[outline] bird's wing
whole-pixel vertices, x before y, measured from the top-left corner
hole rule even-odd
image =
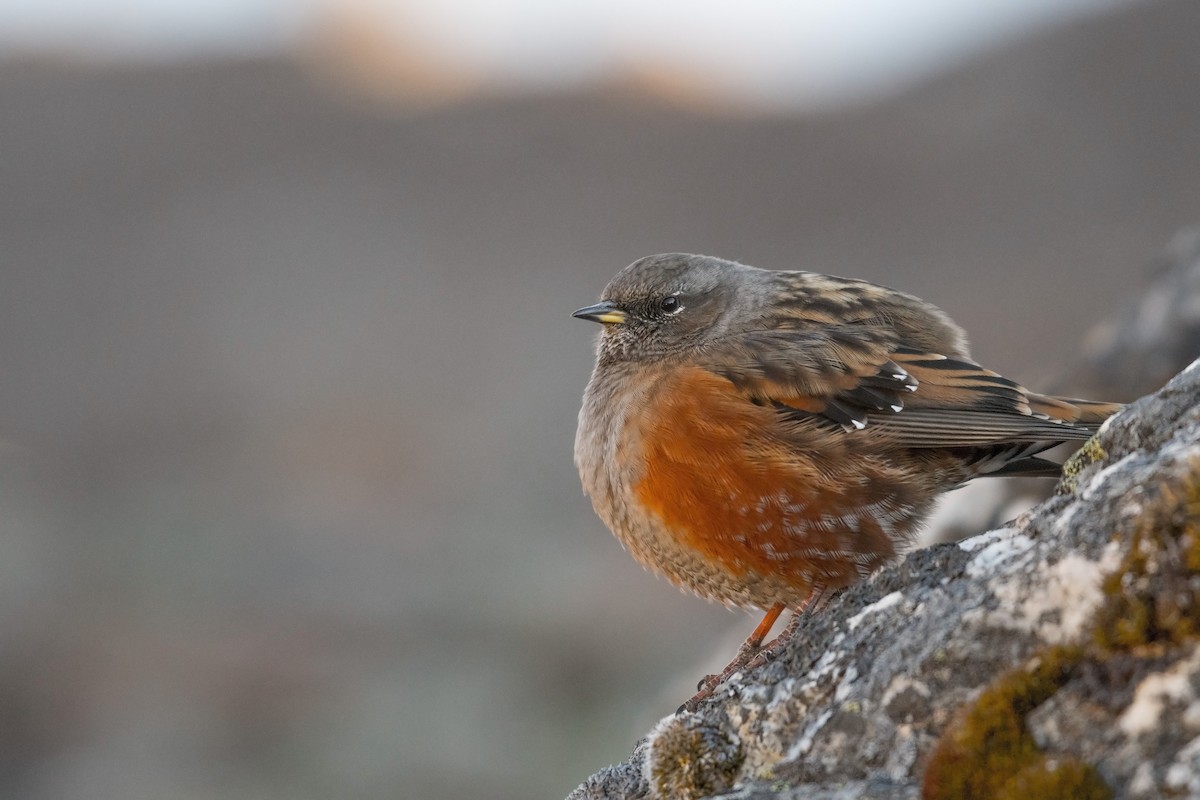
[[[1041,402],[1033,408],[1030,393],[1014,382],[968,361],[903,347],[886,328],[847,325],[815,329],[759,331],[725,339],[706,349],[701,358],[704,368],[729,380],[750,402],[773,406],[790,419],[825,419],[850,431],[863,430],[896,446],[914,448],[974,448],[1005,443],[1049,443],[1089,437],[1090,428],[1067,423],[1068,414],[1055,414],[1055,407]]]

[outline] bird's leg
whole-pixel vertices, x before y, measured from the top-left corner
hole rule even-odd
[[[794,611],[791,619],[780,635],[764,646],[760,647],[751,660],[745,665],[747,669],[755,669],[764,665],[779,656],[788,643],[795,635],[800,626],[803,617],[819,612],[832,595],[824,585],[816,585],[800,607]]]
[[[764,640],[785,608],[784,603],[776,603],[767,610],[762,620],[741,646],[732,661],[718,674],[709,675],[700,681],[697,693],[680,707],[679,711],[692,711],[704,699],[710,696],[717,687],[732,675],[745,667],[762,649]]]
[[[779,636],[764,645],[763,641],[784,609],[784,604],[776,604],[770,608],[757,628],[743,644],[732,662],[718,675],[707,676],[701,683],[698,692],[681,706],[676,713],[694,711],[703,700],[710,696],[718,686],[738,671],[756,669],[768,663],[779,655],[787,644],[796,634],[804,617],[819,612],[832,594],[825,585],[815,585],[802,604],[793,613],[793,617]]]

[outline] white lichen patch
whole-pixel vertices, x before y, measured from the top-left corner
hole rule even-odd
[[[1200,731],[1200,699],[1191,703],[1184,712],[1182,716],[1182,721],[1185,727],[1190,731]]]
[[[1108,430],[1112,425],[1113,420],[1120,416],[1120,412],[1117,413],[1110,416],[1105,419],[1097,430],[1095,436],[1101,436],[1107,434]]]
[[[967,574],[973,578],[986,577],[995,574],[1000,566],[1019,558],[1029,552],[1035,545],[1034,540],[1013,528],[1006,528],[986,533],[967,542],[987,538],[991,539],[981,546],[968,548],[965,541],[959,546],[976,553],[966,567]]]
[[[1003,527],[984,532],[979,534],[962,540],[958,543],[958,547],[967,552],[973,552],[987,546],[1009,534],[1014,529],[1009,527]]]
[[[1129,784],[1129,792],[1132,797],[1139,798],[1147,798],[1157,794],[1157,788],[1155,784],[1153,769],[1148,762],[1142,762],[1137,768]]]
[[[852,663],[843,674],[834,694],[834,699],[835,703],[843,703],[849,695],[859,674],[857,669]]]
[[[1130,453],[1114,463],[1103,468],[1094,474],[1079,490],[1077,494],[1080,502],[1074,503],[1073,510],[1095,498],[1102,490],[1106,481],[1114,474],[1123,470],[1127,463],[1138,456],[1138,453]],[[1074,514],[1068,514],[1063,517],[1062,523],[1068,522]]]
[[[795,688],[798,682],[796,678],[789,677],[781,680],[773,687],[768,703],[768,707],[788,702],[794,694]]]
[[[1178,796],[1185,796],[1194,798],[1200,796],[1200,738],[1195,738],[1179,750],[1174,761],[1167,769],[1164,782],[1167,790]]]
[[[897,696],[906,691],[912,691],[924,698],[929,698],[931,694],[929,687],[924,682],[916,680],[905,674],[899,674],[892,679],[886,688],[881,699],[881,705],[886,708]]]
[[[793,761],[809,751],[814,743],[816,734],[820,731],[833,715],[833,709],[825,709],[816,719],[812,720],[794,746],[787,754],[787,761]]]
[[[849,631],[854,632],[861,622],[867,617],[896,605],[903,599],[902,593],[898,591],[888,594],[865,607],[859,612],[849,618],[846,623]]]
[[[801,680],[787,677],[775,690],[760,693],[755,686],[748,691],[744,689],[725,707],[729,724],[741,741],[746,744],[742,774],[756,776],[768,775],[777,764],[788,758],[788,754],[803,731],[809,728],[816,709],[828,703],[832,687],[829,681]]]
[[[1196,700],[1196,694],[1192,687],[1192,680],[1200,669],[1200,648],[1194,648],[1189,658],[1176,664],[1167,671],[1150,675],[1143,679],[1136,688],[1132,701],[1119,718],[1118,725],[1123,733],[1131,738],[1157,729],[1163,710],[1168,702],[1178,704],[1190,703]]]
[[[743,775],[767,775],[780,761],[790,761],[812,749],[821,730],[840,706],[853,696],[860,682],[857,668],[848,663],[849,654],[838,648],[826,652],[803,678],[789,677],[769,692],[759,693],[752,687],[744,687],[726,709],[729,724],[742,742],[746,743]]]
[[[897,783],[901,783],[910,775],[920,753],[920,742],[912,726],[908,725],[899,725],[891,743],[884,769],[889,778]]]
[[[824,678],[837,670],[841,661],[845,659],[846,654],[839,649],[826,651],[809,672],[807,684],[817,684]]]
[[[1021,582],[999,577],[993,584],[993,591],[1000,603],[997,609],[980,614],[985,625],[1016,630],[1032,634],[1048,644],[1058,644],[1075,640],[1093,617],[1096,609],[1104,600],[1101,585],[1104,577],[1118,567],[1121,555],[1119,546],[1113,543],[1106,547],[1100,559],[1092,560],[1077,554],[1068,554],[1052,565],[1044,563],[1032,572],[1032,581]]]

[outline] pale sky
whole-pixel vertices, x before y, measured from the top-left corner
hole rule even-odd
[[[1080,15],[1103,12],[1138,0],[742,0],[733,3],[696,0],[365,0],[0,0],[0,55],[46,49],[103,58],[150,59],[265,53],[304,45],[334,15],[356,14],[406,43],[418,41],[448,63],[485,74],[495,82],[516,87],[571,84],[610,76],[632,66],[691,73],[715,88],[784,104],[801,105],[847,96],[884,93],[1015,36]]]

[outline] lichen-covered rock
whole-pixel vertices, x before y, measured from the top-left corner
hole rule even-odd
[[[725,685],[693,715],[663,721],[625,762],[591,777],[570,798],[715,797],[738,798],[1139,798],[1200,796],[1200,450],[1200,361],[1156,393],[1138,401],[1107,424],[1075,465],[1069,487],[1004,528],[919,551],[832,600],[823,613],[805,618],[797,638],[777,661]],[[706,742],[713,754],[695,751]]]

